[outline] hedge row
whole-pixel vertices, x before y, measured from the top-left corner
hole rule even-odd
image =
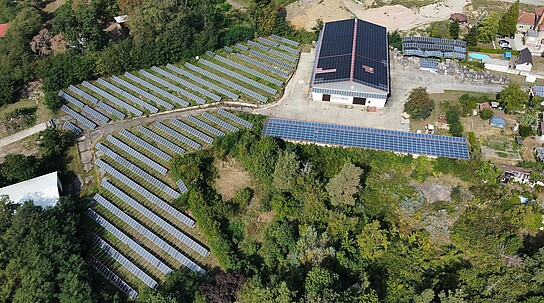
[[[516,50],[508,50],[498,49],[488,48],[472,47],[468,47],[467,49],[468,51],[485,53],[492,54],[502,54],[506,52],[511,52],[512,55],[518,55],[520,51]]]

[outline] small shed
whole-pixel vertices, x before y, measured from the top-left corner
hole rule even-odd
[[[510,52],[504,52],[502,56],[502,57],[504,60],[508,60],[511,59],[512,55],[512,53]]]
[[[494,114],[490,120],[490,125],[499,128],[504,129],[506,126],[506,119],[502,116]]]
[[[478,109],[480,112],[484,110],[485,109],[490,109],[491,111],[491,104],[490,106],[489,102],[483,102],[485,103],[481,103],[478,105]]]
[[[467,16],[461,13],[454,13],[450,15],[450,20],[453,21],[457,21],[462,24],[466,23],[468,19]]]

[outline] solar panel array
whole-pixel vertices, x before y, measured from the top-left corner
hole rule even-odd
[[[74,105],[82,109],[82,110],[101,122],[105,123],[109,122],[110,119],[104,115],[94,109],[90,107],[66,93],[60,90],[59,95],[59,96],[63,98],[69,102],[69,103]]]
[[[466,59],[466,42],[458,40],[437,38],[425,37],[410,36],[408,37],[404,37],[402,42],[403,54],[424,57],[451,58]]]
[[[229,112],[223,109],[220,109],[216,112],[222,116],[248,128],[253,128],[254,125],[251,123]]]
[[[92,103],[97,104],[99,103],[99,100],[95,98],[95,97],[80,89],[72,85],[71,84],[68,88],[72,91],[78,95],[82,97],[88,101]]]
[[[231,48],[227,46],[224,47],[224,48],[227,52],[232,53],[234,50]]]
[[[140,116],[144,113],[138,109],[112,95],[97,87],[86,81],[85,81],[81,83],[84,86],[112,102],[118,106],[124,108],[136,116]]]
[[[119,119],[122,120],[126,118],[126,115],[120,111],[105,103],[101,101],[99,101],[97,105],[104,110],[109,113],[113,115]]]
[[[90,102],[96,104],[107,112],[113,115],[121,120],[125,119],[126,115],[105,103],[101,101],[100,101],[93,96],[78,88],[70,84],[69,89],[72,91],[85,99]]]
[[[293,120],[287,120],[275,118],[270,118],[267,122],[263,131],[264,135],[276,137],[288,140],[311,142],[322,144],[365,148],[403,153],[462,159],[469,159],[469,155],[467,143],[465,138],[443,136],[396,131],[366,128]]]
[[[202,256],[206,257],[209,253],[208,249],[207,249],[195,241],[163,219],[135,200],[116,187],[112,184],[105,180],[102,180],[101,186],[113,194],[122,201],[126,203],[131,207],[136,210],[161,228],[196,252]]]
[[[93,122],[87,118],[73,110],[69,107],[65,105],[61,105],[61,110],[65,112],[72,117],[84,125],[86,128],[93,129],[97,127],[97,125]]]
[[[299,43],[280,36],[278,36],[274,34],[270,35],[270,37],[274,39],[275,39],[290,45],[297,47],[299,46]]]
[[[544,86],[533,86],[531,89],[533,93],[533,95],[544,97]]]
[[[300,51],[296,49],[293,49],[293,48],[282,45],[279,45],[278,48],[280,49],[294,54],[297,55],[301,52]]]
[[[164,175],[167,171],[167,169],[158,163],[139,152],[131,147],[120,140],[110,135],[106,139],[106,140],[119,148],[148,166],[149,167]]]
[[[210,98],[215,101],[220,101],[221,97],[207,90],[195,85],[192,83],[184,80],[160,68],[154,66],[152,69],[158,73],[179,83],[201,94]],[[195,95],[191,94],[192,95],[191,99],[195,100],[198,104],[205,104],[206,100]]]
[[[429,59],[421,58],[419,64],[420,62],[420,68],[432,69],[434,70],[438,69],[438,61]]]
[[[172,137],[186,144],[194,149],[198,149],[197,150],[201,148],[201,145],[198,143],[183,135],[178,132],[159,122],[155,123],[155,127]]]
[[[78,137],[83,135],[83,130],[79,128],[79,127],[72,123],[68,121],[63,124],[63,126],[64,128],[69,130],[73,133]]]
[[[178,180],[176,183],[178,187],[182,193],[186,193],[188,192],[188,188],[186,186],[183,182],[182,180]]]
[[[210,82],[203,79],[186,71],[175,66],[170,64],[167,64],[167,68],[192,80],[217,92],[218,92],[236,101],[239,97],[238,95],[227,90]]]
[[[169,161],[173,158],[171,156],[154,146],[150,144],[144,140],[128,131],[129,130],[123,129],[125,130],[120,131],[120,134],[134,143],[151,152],[151,153],[165,161]]]
[[[181,154],[185,153],[185,150],[168,140],[141,125],[139,126],[138,126],[137,130],[146,136],[170,149],[171,150],[179,154]]]
[[[183,223],[192,228],[195,224],[195,221],[179,211],[152,193],[142,186],[135,182],[129,178],[107,163],[100,159],[98,159],[95,164],[111,175],[136,192],[144,197],[159,207],[164,211],[169,214],[173,216]]]
[[[227,86],[235,89],[241,92],[262,102],[267,102],[268,98],[239,85],[223,78],[215,74],[201,68],[193,65],[189,63],[184,63],[188,68],[205,76],[209,78],[219,82]]]
[[[219,136],[223,136],[226,134],[225,133],[219,130],[200,120],[192,116],[188,116],[187,119],[190,122],[202,128],[215,135]]]
[[[88,258],[90,264],[107,279],[124,293],[132,300],[136,298],[139,293],[135,290],[118,276],[110,270],[103,264],[97,259],[91,255],[89,255]]]
[[[87,215],[112,234],[123,243],[130,247],[134,251],[144,259],[155,267],[165,275],[170,273],[173,270],[145,249],[139,244],[130,238],[116,227],[96,212],[89,208],[87,211]]]
[[[179,193],[169,186],[145,171],[136,165],[135,165],[129,161],[106,146],[99,143],[96,146],[97,149],[101,151],[107,156],[141,178],[148,182],[174,199],[178,198],[180,195]]]
[[[127,88],[152,101],[158,105],[159,105],[169,110],[171,110],[175,107],[173,105],[152,94],[151,94],[144,90],[120,78],[116,76],[112,76],[112,80],[121,85]]]
[[[154,288],[157,286],[157,282],[152,278],[148,275],[135,264],[124,256],[118,251],[101,238],[95,234],[91,234],[91,239],[94,243],[114,259],[135,276],[150,288]]]
[[[452,45],[462,47],[466,47],[467,45],[466,41],[452,39],[436,38],[430,37],[410,36],[406,36],[408,37],[403,37],[402,41],[403,43],[418,42],[422,42],[424,43],[435,44]]]
[[[263,50],[268,51],[270,50],[270,48],[255,42],[250,40],[247,41],[247,42],[250,46],[258,48]]]
[[[184,123],[177,119],[173,119],[172,122],[174,125],[189,133],[207,143],[212,144],[214,140],[213,138],[190,126]]]
[[[264,44],[274,47],[278,47],[281,45],[273,41],[267,39],[263,37],[258,37],[257,40],[258,41]]]
[[[100,78],[96,80],[98,83],[116,93],[117,94],[126,98],[132,102],[146,109],[150,112],[152,113],[156,113],[158,112],[158,108],[134,96],[119,88],[104,80]]]
[[[151,80],[180,94],[194,100],[198,103],[202,104],[205,103],[205,100],[181,88],[150,73],[144,70],[140,70],[139,73],[144,76]]]
[[[189,104],[187,101],[183,100],[176,96],[150,83],[127,72],[124,75],[124,76],[137,83],[151,90],[152,91],[157,93],[170,100],[183,106],[188,106]]]
[[[214,58],[219,61],[229,65],[245,72],[251,74],[267,81],[276,85],[281,86],[285,83],[284,82],[270,76],[264,74],[246,66],[231,60],[218,55],[217,54]]]
[[[269,52],[274,55],[284,59],[291,62],[297,62],[297,58],[286,54],[273,49],[270,49]]]
[[[249,52],[250,54],[270,62],[280,67],[282,67],[291,70],[295,68],[295,67],[289,64],[275,58],[274,58],[253,50],[250,50]]]
[[[242,60],[269,71],[284,77],[286,78],[289,77],[289,73],[272,66],[266,64],[242,54],[236,53],[237,57]]]
[[[58,96],[64,99],[71,104],[79,108],[83,108],[85,105],[85,104],[77,99],[66,93],[62,91],[59,91]]]
[[[250,49],[244,45],[238,43],[238,44],[235,45],[235,47],[243,51],[246,51]]]
[[[230,131],[236,132],[240,129],[236,127],[214,116],[206,112],[205,111],[202,115],[202,117]]]
[[[104,198],[100,194],[96,194],[93,199],[111,212],[116,216],[138,232],[150,241],[158,246],[167,253],[174,258],[179,261],[191,270],[197,272],[202,273],[206,273],[202,268],[182,254],[175,248],[163,240],[154,233],[132,218],[125,213],[110,202]]]

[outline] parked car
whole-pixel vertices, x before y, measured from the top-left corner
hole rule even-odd
[[[504,50],[512,50],[512,48],[508,46],[500,47]]]
[[[506,40],[499,40],[498,43],[501,47],[510,47],[510,43]]]

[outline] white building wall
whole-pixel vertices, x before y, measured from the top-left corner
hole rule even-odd
[[[349,104],[353,104],[353,97],[344,96],[338,95],[331,95],[331,97],[330,102],[332,103]]]
[[[312,92],[312,97],[313,101],[322,101],[323,94],[322,93],[318,93]]]
[[[516,70],[527,71],[531,71],[532,67],[532,64],[517,64],[515,68]]]
[[[366,106],[372,106],[378,108],[382,108],[384,107],[386,103],[386,99],[368,98],[366,100]]]

